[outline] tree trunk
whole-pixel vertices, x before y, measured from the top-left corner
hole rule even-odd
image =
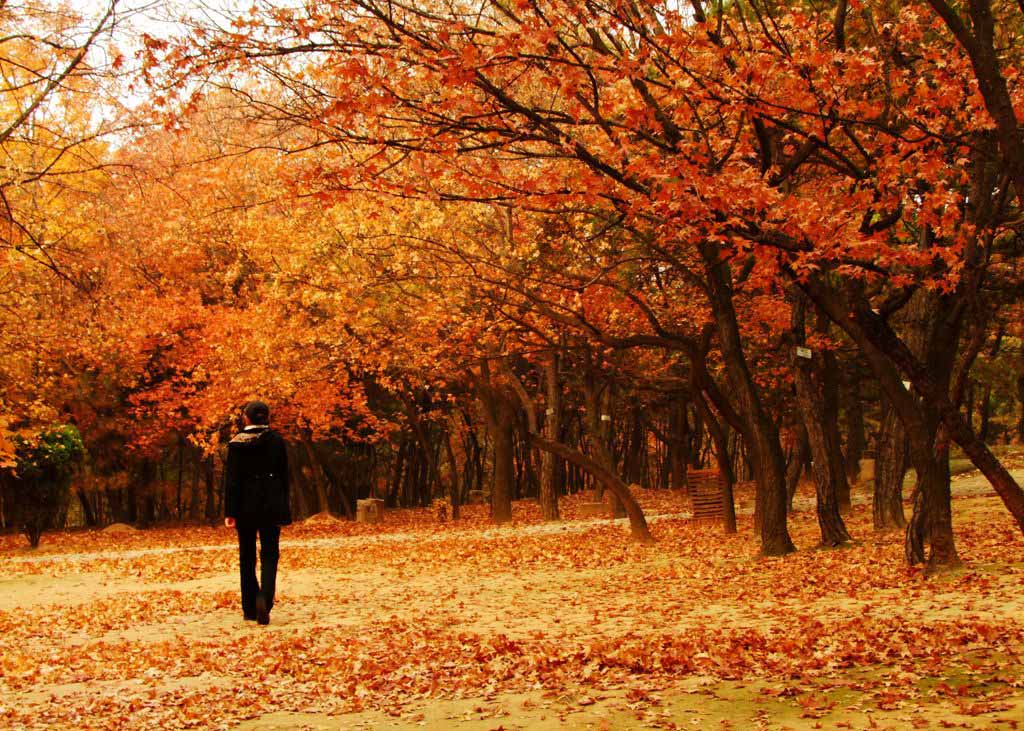
[[[42,531],[41,527],[36,521],[28,524],[24,527],[24,531],[29,542],[31,548],[35,549],[39,547]]]
[[[823,350],[821,363],[815,363],[817,379],[820,383],[820,391],[822,395],[822,408],[820,416],[827,440],[826,444],[829,451],[830,468],[832,472],[840,511],[849,511],[852,506],[850,484],[848,480],[842,449],[841,432],[839,426],[839,366],[834,352],[830,350]],[[817,318],[816,330],[820,335],[827,336],[829,329],[828,317],[819,311]]]
[[[685,398],[681,398],[669,406],[668,439],[666,443],[669,475],[669,487],[674,490],[684,490],[688,488],[687,475],[688,454],[691,438],[687,413],[688,402]]]
[[[151,459],[143,459],[139,475],[139,482],[142,489],[142,508],[141,513],[137,512],[135,524],[143,528],[149,527],[155,521],[155,502],[153,492],[153,488],[157,472],[156,465]],[[136,497],[133,503],[138,502]]]
[[[193,522],[197,522],[199,518],[199,508],[200,504],[199,499],[200,490],[199,490],[201,474],[201,452],[193,449],[192,470],[191,495],[189,506],[189,519]]]
[[[906,527],[906,522],[902,503],[903,497],[902,490],[906,472],[908,447],[905,430],[895,410],[883,401],[883,414],[876,452],[873,500],[873,513],[874,527],[877,531]]]
[[[514,454],[514,436],[515,414],[512,401],[516,396],[505,387],[494,385],[491,381],[489,365],[485,359],[481,366],[482,376],[477,385],[477,395],[481,403],[489,435],[493,444],[494,458],[494,471],[491,495],[491,518],[498,524],[512,520],[512,497],[514,490],[515,475]]]
[[[514,444],[513,439],[514,421],[503,413],[509,409],[501,407],[491,428],[491,435],[494,451],[494,478],[491,495],[492,519],[497,523],[509,522],[512,518],[512,497],[515,479],[514,466]]]
[[[974,404],[974,381],[969,379],[968,380],[965,390],[965,410],[967,422],[973,430]]]
[[[683,490],[687,488],[687,471],[691,438],[687,413],[689,402],[684,393],[669,403],[667,424],[663,432],[656,423],[646,420],[640,412],[639,417],[664,446],[664,453],[658,485],[673,490]]]
[[[84,521],[87,527],[96,527],[98,524],[95,512],[85,491],[80,488],[76,489],[76,495],[82,508]],[[0,512],[0,517],[2,517],[2,512]]]
[[[309,469],[310,475],[310,479],[314,486],[317,502],[317,513],[330,512],[330,507],[325,477],[314,452],[313,446],[309,439],[303,438],[301,442]]]
[[[982,399],[980,405],[980,420],[979,437],[984,441],[988,441],[990,426],[991,400],[992,383],[986,383],[983,392]]]
[[[445,452],[449,463],[450,476],[449,483],[449,490],[452,520],[455,521],[460,520],[462,499],[458,467],[451,442],[451,428],[445,430],[444,441]]]
[[[561,428],[562,390],[559,374],[559,359],[557,353],[553,352],[544,364],[544,380],[546,396],[546,405],[543,435],[546,439],[553,442],[558,441]],[[560,519],[558,500],[558,465],[554,453],[543,451],[541,457],[540,495],[539,499],[543,520],[552,521]]]
[[[205,493],[206,499],[204,513],[206,520],[211,523],[215,522],[218,518],[216,507],[216,482],[214,456],[209,454],[203,461],[203,475],[205,487]]]
[[[138,499],[136,486],[132,484],[125,489],[126,498],[124,502],[124,514],[120,521],[133,525],[137,523],[138,519]]]
[[[690,466],[694,469],[701,469],[703,466],[703,441],[705,428],[703,422],[703,417],[702,413],[699,409],[694,412],[694,423],[693,428],[689,430],[690,442],[688,449],[688,457]],[[723,417],[723,425],[728,425]],[[683,417],[685,418],[686,414],[684,410]]]
[[[178,438],[178,454],[176,496],[176,517],[180,522],[183,518],[183,494],[184,472],[184,453],[186,441],[184,435],[179,433]]]
[[[731,391],[736,397],[745,426],[745,435],[753,466],[760,517],[761,550],[764,555],[784,555],[795,550],[787,528],[787,501],[784,460],[776,426],[766,411],[746,361],[733,302],[731,275],[728,264],[719,257],[719,249],[708,241],[701,246],[709,288],[709,297],[717,328],[725,368]]]
[[[907,556],[910,561],[924,560],[920,537],[933,548],[928,560],[930,570],[943,563],[956,564],[950,507],[938,504],[949,496],[948,467],[935,462],[948,457],[948,446],[939,441],[940,423],[988,478],[1024,532],[1024,492],[986,446],[968,426],[950,400],[949,389],[962,319],[962,309],[957,306],[957,297],[923,290],[916,291],[907,309],[910,320],[905,341],[896,335],[886,320],[873,314],[859,283],[846,282],[845,296],[831,289],[817,277],[811,277],[800,286],[855,340],[898,413],[908,435],[910,457],[924,492],[920,501],[925,508],[935,507],[926,513],[916,511],[907,535]],[[900,371],[909,375],[913,388],[921,397],[910,394],[900,381]],[[944,473],[948,482],[944,487],[940,483]]]
[[[792,360],[798,407],[801,413],[812,455],[812,471],[815,479],[817,514],[822,546],[836,547],[849,541],[850,537],[840,514],[840,485],[846,481],[842,463],[836,459],[838,447],[833,440],[838,439],[838,431],[829,428],[828,420],[836,421],[835,404],[830,402],[827,393],[829,386],[826,371],[829,365],[823,353],[813,351],[809,358],[794,354]],[[792,330],[796,342],[800,347],[806,343],[804,322],[806,305],[802,295],[797,294],[792,304]]]
[[[426,462],[427,472],[425,479],[417,481],[417,494],[425,490],[431,490],[436,481],[438,472],[438,460],[435,451],[436,445],[431,438],[430,430],[421,417],[419,401],[412,394],[412,387],[407,385],[401,396],[402,401],[410,426],[420,448],[419,451]],[[420,494],[418,502],[425,505],[424,499]],[[424,399],[428,402],[429,407],[429,399]],[[429,503],[429,499],[425,501]]]
[[[917,471],[918,478],[915,490],[913,514],[907,528],[905,551],[908,562],[912,564],[927,562],[928,570],[959,564],[952,528],[952,521],[948,442],[940,429],[935,441],[936,448],[920,453],[915,450],[915,444],[911,443],[911,460]],[[925,546],[930,547],[930,552],[926,555]]]
[[[815,417],[807,410],[814,397],[806,394],[799,397],[804,415],[812,457],[812,469],[816,490],[816,510],[821,538],[821,545],[831,547],[839,546],[849,541],[850,537],[840,513],[835,465],[829,454],[829,445],[821,420]],[[799,387],[800,391],[812,386]]]
[[[851,364],[845,384],[846,406],[845,410],[846,442],[846,450],[844,456],[847,480],[849,484],[859,482],[861,470],[860,463],[863,456],[865,445],[864,411],[860,391],[860,381],[855,364]]]
[[[397,507],[399,499],[399,495],[403,481],[404,472],[406,468],[407,455],[410,447],[409,442],[403,431],[399,444],[399,448],[396,457],[394,471],[390,487],[385,496],[385,503],[387,507],[392,508]]]
[[[584,392],[586,407],[585,427],[590,438],[590,445],[595,461],[610,473],[616,474],[616,463],[608,445],[611,440],[611,399],[609,383],[599,384],[594,367],[589,364],[584,379]],[[626,509],[616,493],[612,491],[612,513],[617,518],[626,516]],[[603,500],[603,493],[607,483],[599,479],[595,488],[595,501]]]
[[[928,400],[915,398],[922,418],[908,432],[909,459],[917,474],[913,512],[907,527],[905,549],[906,557],[911,564],[927,562],[928,570],[959,563],[953,534],[949,463],[949,439],[936,405]],[[951,377],[956,357],[960,323],[958,318],[950,317],[955,306],[952,301],[934,292],[922,291],[915,294],[908,306],[907,345],[932,371],[942,393],[948,398]],[[925,546],[931,549],[926,555]]]
[[[810,458],[810,446],[806,427],[800,420],[795,426],[794,440],[786,466],[786,476],[787,502],[788,510],[792,511],[794,498],[798,488],[799,482],[805,471]]]
[[[333,449],[333,445],[321,443],[319,451],[314,448],[313,453],[315,464],[322,472],[325,478],[338,493],[342,508],[348,520],[355,520],[355,512],[350,499],[345,490],[345,480],[333,470],[329,462]]]
[[[1024,371],[1018,375],[1016,383],[1017,395],[1018,401],[1020,405],[1020,414],[1017,426],[1017,433],[1018,441],[1024,443]]]
[[[624,460],[624,473],[627,484],[635,484],[640,485],[644,483],[643,475],[644,469],[644,455],[646,450],[647,435],[645,430],[640,406],[636,404],[630,410],[630,422],[631,426],[625,451]]]
[[[143,528],[147,528],[151,526],[156,522],[157,510],[157,505],[156,498],[152,491],[152,487],[149,487],[143,497],[143,510],[139,522],[139,526]]]
[[[613,473],[595,460],[563,444],[551,441],[537,435],[531,435],[531,444],[557,455],[586,471],[597,480],[601,481],[608,490],[617,496],[624,507],[629,521],[633,537],[641,542],[648,543],[654,541],[641,508],[627,485]]]

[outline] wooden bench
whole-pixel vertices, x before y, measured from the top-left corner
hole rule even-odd
[[[689,485],[693,520],[697,521],[718,522],[723,521],[725,513],[723,502],[723,487],[720,473],[716,470],[692,470],[687,472],[687,480]]]

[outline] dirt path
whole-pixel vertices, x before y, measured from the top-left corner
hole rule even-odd
[[[772,728],[928,728],[942,720],[969,728],[1002,728],[1001,721],[1023,720],[1021,678],[1024,650],[1024,543],[998,501],[990,497],[958,497],[955,503],[958,538],[967,568],[929,581],[902,566],[900,535],[873,535],[863,507],[849,521],[859,542],[842,551],[813,551],[817,531],[812,513],[794,517],[793,537],[804,550],[782,560],[758,560],[749,524],[735,537],[666,516],[660,520],[657,545],[643,547],[624,539],[625,528],[606,520],[514,528],[298,539],[284,544],[279,598],[270,627],[258,628],[239,618],[233,545],[159,546],[119,554],[105,550],[78,556],[58,550],[26,562],[0,560],[0,726],[7,728],[232,728],[260,730],[300,728],[493,729]],[[970,478],[957,484],[958,496],[981,490]]]
[[[815,729],[876,729],[880,731],[916,728],[1009,729],[1019,727],[1024,717],[1024,700],[1014,699],[1004,710],[979,716],[963,712],[964,706],[946,698],[924,705],[904,703],[883,710],[859,703],[856,695],[837,691],[793,702],[793,696],[764,682],[740,683],[707,677],[691,678],[643,696],[616,689],[595,694],[553,693],[504,694],[485,699],[469,699],[431,703],[397,717],[376,711],[338,716],[302,713],[273,713],[239,724],[236,731],[286,731],[299,728],[314,731],[381,729],[400,731],[449,731],[627,731],[633,729],[770,729],[804,731]]]

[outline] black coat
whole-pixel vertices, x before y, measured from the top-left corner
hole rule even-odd
[[[228,446],[224,499],[225,515],[245,523],[286,525],[291,523],[288,459],[285,440],[269,427],[249,426],[233,438]]]

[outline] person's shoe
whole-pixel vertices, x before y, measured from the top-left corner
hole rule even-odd
[[[244,613],[246,614],[243,614],[244,621],[257,621],[257,616],[254,614]]]
[[[263,625],[269,625],[269,610],[265,598],[260,594],[256,599],[256,616],[255,618],[258,624]]]

